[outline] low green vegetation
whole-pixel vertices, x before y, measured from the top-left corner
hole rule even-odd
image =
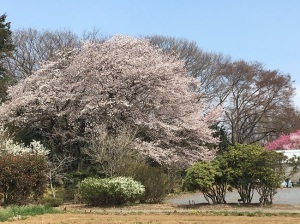
[[[135,181],[139,181],[145,188],[145,193],[141,196],[140,201],[144,203],[161,203],[164,199],[167,193],[167,186],[172,182],[165,172],[161,169],[157,167],[152,167],[146,164],[142,163],[134,163],[127,171],[126,176],[133,177]]]
[[[121,177],[114,178],[106,178],[102,179],[98,178],[88,178],[82,181],[80,185],[80,189],[82,198],[87,204],[94,205],[121,205],[130,202],[134,202],[138,200],[144,194],[145,190],[144,186],[139,182],[135,181],[131,178]]]
[[[228,173],[224,166],[225,166],[226,162],[219,157],[214,160],[210,162],[204,162],[206,161],[196,163],[191,167],[187,171],[185,182],[185,186],[190,190],[198,190],[202,192],[205,198],[209,203],[210,199],[214,204],[219,203],[217,204],[226,203],[225,198],[226,193],[228,184],[228,175],[225,175]]]
[[[237,190],[243,203],[251,203],[253,195],[253,191],[256,190],[260,196],[260,203],[263,204],[272,203],[273,198],[281,184],[282,180],[285,179],[285,168],[284,161],[288,158],[281,153],[266,150],[264,147],[257,145],[244,145],[238,144],[229,147],[229,151],[224,154],[225,160],[228,161],[228,165],[230,173],[229,180],[229,184]]]
[[[31,216],[40,215],[48,213],[52,214],[57,213],[59,213],[60,212],[52,207],[41,205],[35,205],[33,206],[13,206],[0,209],[0,221],[11,221],[23,219],[26,219],[26,217]]]
[[[283,154],[272,151],[268,151],[258,145],[245,145],[237,144],[233,146],[229,146],[228,150],[210,162],[200,162],[196,163],[191,167],[187,169],[185,181],[185,187],[191,190],[197,190],[201,191],[208,202],[217,203],[226,203],[225,197],[226,191],[235,188],[238,192],[240,196],[240,201],[244,203],[251,203],[254,191],[255,189],[260,196],[260,203],[264,205],[267,204],[272,204],[273,198],[276,193],[285,175],[285,169],[283,161],[287,159]]]

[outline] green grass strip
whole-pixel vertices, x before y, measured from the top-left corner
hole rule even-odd
[[[31,206],[11,206],[4,208],[0,209],[0,222],[7,221],[11,221],[15,220],[26,219],[26,217],[40,215],[48,213],[52,214],[61,212],[52,207],[43,205],[33,205]]]

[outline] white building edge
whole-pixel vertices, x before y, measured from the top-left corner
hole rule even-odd
[[[276,150],[276,152],[280,152],[284,154],[284,155],[288,157],[288,159],[295,157],[293,156],[299,157],[300,155],[300,149],[292,149],[290,150]],[[300,182],[300,172],[296,173],[291,176],[289,176],[290,172],[291,172],[291,168],[289,166],[286,171],[286,177],[290,178],[291,181],[295,183],[296,183]]]
[[[292,150],[276,150],[276,152],[282,152],[286,157],[287,155],[288,159],[293,158],[295,155],[296,157],[300,156],[300,149],[295,150],[291,149]]]

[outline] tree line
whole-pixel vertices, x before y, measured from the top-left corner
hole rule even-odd
[[[221,105],[225,112],[219,124],[226,129],[228,140],[232,143],[262,143],[273,140],[283,133],[287,134],[299,129],[299,111],[292,102],[295,91],[291,78],[288,74],[284,74],[278,70],[267,70],[261,62],[232,61],[229,56],[207,52],[204,52],[195,42],[183,39],[161,36],[147,36],[153,46],[157,46],[166,53],[176,55],[184,61],[188,75],[197,79],[201,84],[196,91],[201,93],[200,101],[209,102],[210,106]],[[46,61],[54,57],[55,53],[59,51],[66,51],[80,48],[83,39],[93,42],[103,42],[106,38],[102,37],[96,29],[91,32],[86,32],[81,38],[70,30],[50,31],[40,31],[28,28],[17,30],[11,33],[11,42],[9,54],[4,57],[4,53],[1,60],[2,67],[6,72],[6,76],[11,78],[9,84],[19,81],[29,76],[39,69],[42,62]],[[7,53],[9,48],[2,51]],[[14,44],[14,52],[11,48]],[[6,94],[4,89],[2,96]]]

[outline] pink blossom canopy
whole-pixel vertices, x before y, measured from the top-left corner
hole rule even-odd
[[[201,103],[199,94],[194,91],[200,83],[195,79],[187,76],[183,61],[179,60],[174,56],[165,54],[159,49],[154,48],[147,39],[138,39],[126,36],[116,36],[102,43],[86,43],[79,49],[60,53],[53,59],[44,63],[38,71],[21,82],[9,89],[9,101],[3,104],[0,109],[0,117],[3,124],[8,125],[13,125],[18,128],[25,128],[31,125],[38,128],[43,132],[49,131],[49,124],[53,130],[51,135],[61,135],[62,140],[75,142],[84,141],[91,128],[98,125],[105,125],[115,129],[125,125],[129,125],[145,132],[148,137],[146,141],[142,135],[137,135],[137,142],[142,153],[150,157],[161,164],[180,160],[190,163],[202,159],[212,159],[215,153],[212,147],[207,147],[217,142],[212,136],[212,130],[208,127],[213,124],[220,113],[220,107],[202,116],[206,106]]]
[[[282,135],[277,139],[271,142],[267,143],[265,147],[269,150],[287,150],[300,149],[300,130],[297,131],[288,135]]]

